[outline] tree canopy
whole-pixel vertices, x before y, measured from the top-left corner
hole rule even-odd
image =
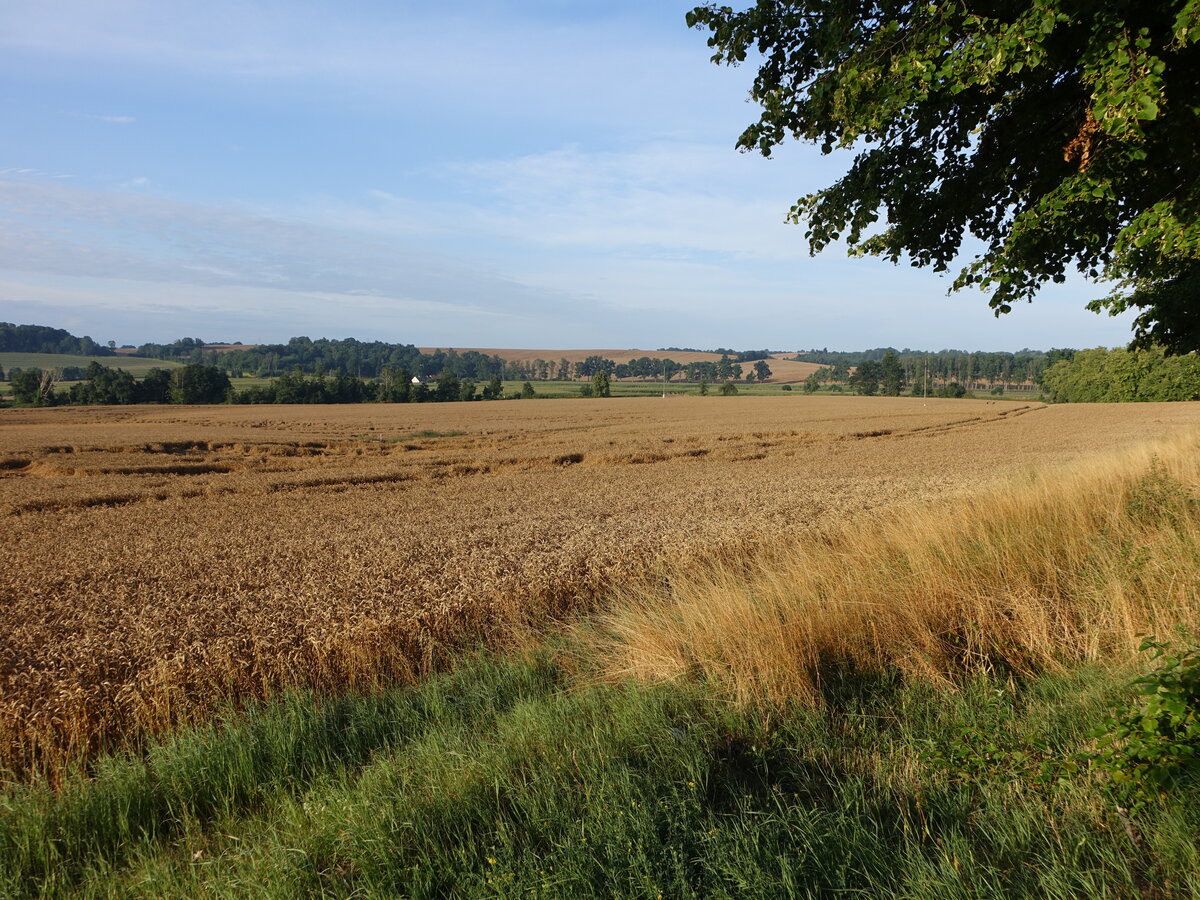
[[[848,171],[836,183],[798,200],[788,218],[803,224],[813,253],[842,238],[855,251],[945,271],[958,258],[969,235],[984,246],[956,275],[952,289],[975,286],[990,292],[990,304],[998,315],[1033,297],[1046,282],[1062,282],[1071,269],[1114,284],[1110,294],[1088,305],[1098,311],[1141,310],[1134,324],[1134,343],[1184,351],[1200,348],[1200,88],[1200,0],[966,0],[920,3],[909,0],[760,0],[747,11],[709,5],[688,13],[688,25],[708,30],[715,63],[739,64],[757,52],[758,69],[750,93],[763,112],[740,136],[738,147],[768,155],[788,138],[818,143],[825,154],[841,148],[855,154]]]

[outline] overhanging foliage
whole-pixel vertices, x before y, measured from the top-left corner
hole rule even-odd
[[[1089,305],[1113,314],[1139,307],[1134,340],[1182,352],[1200,347],[1194,286],[1200,281],[1200,165],[1196,137],[1200,130],[1200,1],[1092,3],[1085,0],[983,0],[925,3],[885,0],[761,0],[743,13],[709,4],[689,12],[688,25],[709,30],[714,63],[739,64],[755,51],[762,56],[750,94],[763,113],[739,138],[738,147],[768,155],[788,138],[817,143],[826,154],[840,148],[856,154],[847,173],[832,185],[798,200],[789,219],[803,223],[813,253],[842,238],[854,251],[945,271],[958,257],[968,234],[982,241],[985,249],[958,272],[952,288],[977,286],[990,292],[990,305],[1000,315],[1075,268],[1090,278],[1115,281],[1113,293]]]

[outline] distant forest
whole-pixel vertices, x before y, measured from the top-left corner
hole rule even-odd
[[[66,354],[90,356],[109,356],[114,354],[114,350],[109,346],[100,345],[88,336],[77,337],[62,329],[36,325],[16,325],[12,323],[0,322],[0,352],[44,353],[51,354]]]
[[[950,349],[927,351],[884,347],[869,350],[849,352],[821,350],[802,351],[791,358],[800,361],[815,363],[826,367],[818,375],[821,382],[847,382],[851,369],[868,362],[881,362],[887,354],[894,354],[909,383],[915,383],[927,375],[933,383],[953,382],[978,388],[1000,384],[1011,385],[1041,385],[1044,372],[1060,360],[1070,360],[1077,351],[1070,349],[1053,349],[1046,351],[1024,349],[1014,352],[965,351]]]
[[[474,351],[437,350],[427,354],[410,344],[294,337],[285,344],[268,344],[251,347],[207,344],[198,338],[184,338],[169,344],[146,343],[136,348],[137,356],[216,366],[235,376],[271,377],[289,373],[345,375],[377,380],[401,369],[426,379],[446,374],[465,380],[484,381],[496,378],[513,381],[586,380],[602,372],[619,379],[636,378],[673,380],[682,375],[685,381],[764,380],[770,377],[769,351],[723,351],[723,360],[682,364],[671,359],[647,356],[621,363],[595,354],[575,363],[564,359],[515,361]],[[741,362],[755,362],[743,368]]]

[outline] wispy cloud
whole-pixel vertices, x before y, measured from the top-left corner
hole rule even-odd
[[[590,308],[572,310],[570,293],[530,287],[471,261],[410,247],[385,235],[351,234],[321,225],[137,194],[89,190],[57,183],[0,180],[0,270],[8,271],[9,302],[36,295],[48,303],[78,303],[96,309],[129,309],[131,304],[148,303],[147,313],[207,314],[231,323],[259,319],[266,310],[276,317],[272,335],[290,327],[286,322],[317,316],[330,332],[348,328],[364,333],[400,318],[424,331],[410,338],[447,334],[433,323],[470,323],[474,329],[495,328],[515,336],[541,322],[552,329],[554,321],[590,321]]]
[[[995,334],[996,347],[1118,342],[1125,323],[1079,316],[1090,289],[1071,286],[995,324],[979,296],[945,297],[945,282],[919,271],[829,254],[809,259],[800,229],[782,223],[781,174],[803,191],[814,176],[801,157],[776,164],[748,157],[739,175],[721,163],[719,148],[687,143],[657,143],[625,153],[590,153],[574,148],[510,159],[444,165],[424,173],[443,182],[436,194],[454,201],[425,200],[377,190],[354,202],[324,199],[260,210],[188,203],[131,191],[100,191],[30,178],[0,179],[0,270],[31,273],[36,295],[53,305],[52,284],[74,301],[113,312],[139,304],[148,322],[166,316],[202,316],[255,339],[285,336],[304,322],[326,325],[320,333],[377,333],[396,326],[395,339],[462,345],[531,345],[629,342],[629,333],[650,336],[641,343],[771,343],[775,346],[925,344],[932,321],[945,343],[979,347],[971,332]],[[267,311],[279,317],[269,328]]]
[[[127,115],[108,115],[84,113],[74,113],[73,115],[81,118],[115,124],[132,124],[137,121],[136,117]]]
[[[75,177],[70,174],[53,174],[36,168],[26,167],[4,167],[0,169],[0,178],[19,178],[40,179],[44,178],[61,179],[67,179]]]

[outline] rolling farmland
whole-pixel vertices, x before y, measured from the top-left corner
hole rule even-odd
[[[267,696],[295,684],[330,690],[410,681],[447,663],[466,646],[512,640],[525,628],[590,609],[614,588],[654,578],[658,561],[735,559],[856,517],[880,518],[890,507],[971,492],[1002,477],[1196,426],[1196,407],[1186,404],[1044,406],[1001,402],[858,398],[675,398],[667,400],[584,400],[400,406],[67,408],[0,412],[0,509],[7,537],[0,552],[0,718],[8,768],[49,767],[111,744],[204,716],[225,699]]]
[[[705,351],[612,349],[555,350],[543,349],[454,348],[461,352],[470,350],[490,356],[495,355],[506,361],[532,362],[539,359],[557,363],[561,358],[571,362],[581,362],[591,356],[599,356],[621,364],[637,358],[646,357],[672,360],[682,365],[697,362],[718,362],[723,354]],[[798,383],[822,367],[818,364],[793,360],[790,353],[776,353],[766,359],[773,373],[768,383]],[[440,348],[421,347],[421,353],[431,353]],[[750,362],[741,364],[747,369],[754,364]]]

